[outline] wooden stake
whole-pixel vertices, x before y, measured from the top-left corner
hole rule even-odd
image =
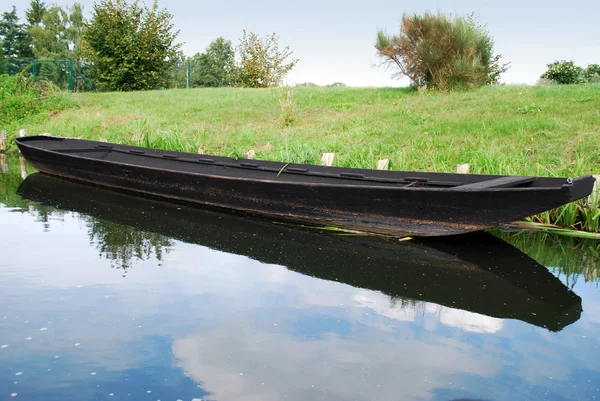
[[[252,148],[251,150],[247,152],[247,159],[254,159],[255,155],[255,152]]]
[[[27,130],[25,129],[20,129],[19,132],[19,137],[25,137],[27,134]]]
[[[26,164],[25,159],[20,153],[19,155],[19,159],[21,172],[21,176],[23,180],[27,178]]]
[[[380,170],[388,170],[389,168],[389,159],[382,159],[378,161],[377,165],[377,169]]]
[[[321,164],[327,166],[332,166],[334,161],[335,153],[325,153],[322,155]]]
[[[7,132],[3,130],[4,131],[0,131],[0,153],[5,153],[7,148],[7,142],[6,144],[7,136]]]
[[[459,174],[468,174],[469,172],[469,165],[468,163],[466,164],[457,164],[456,169],[456,173]]]
[[[0,162],[1,172],[4,174],[8,174],[8,167],[6,155],[4,153],[0,153]]]

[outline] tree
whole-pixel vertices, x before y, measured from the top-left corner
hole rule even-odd
[[[42,22],[44,15],[46,11],[46,6],[44,2],[40,0],[31,0],[30,4],[30,8],[26,12],[26,18],[28,23],[30,27],[40,25]]]
[[[221,87],[233,85],[235,70],[235,53],[231,41],[226,40],[222,37],[217,37],[208,47],[204,53],[194,55],[191,60],[193,68],[191,80],[193,86],[210,87]]]
[[[30,26],[29,31],[32,42],[34,56],[39,59],[48,58],[53,58],[63,59],[68,58],[71,51],[67,33],[69,21],[69,15],[60,6],[53,6],[43,12],[42,19],[40,23]]]
[[[399,35],[388,35],[382,31],[378,31],[375,46],[380,57],[384,59],[384,63],[398,68],[397,76],[407,76],[414,86],[426,86],[444,90],[460,87],[464,88],[498,82],[499,76],[509,68],[507,64],[499,65],[499,56],[493,56],[493,40],[483,27],[477,24],[472,16],[451,18],[440,13],[436,15],[427,12],[422,16],[405,14],[402,16],[401,31]]]
[[[166,10],[159,10],[156,0],[150,8],[140,6],[137,0],[128,5],[125,0],[101,0],[100,4],[95,4],[92,19],[83,35],[82,42],[83,56],[94,64],[98,86],[111,90],[143,90],[156,88],[165,82],[174,62],[180,45],[174,43],[179,32],[173,32],[172,15]]]
[[[586,82],[591,83],[600,83],[600,65],[598,64],[589,64],[585,71],[584,72],[584,78]]]
[[[12,11],[3,13],[0,22],[0,42],[2,46],[2,50],[6,71],[10,74],[14,74],[20,72],[24,65],[28,65],[32,56],[30,37],[29,36],[25,24],[20,24],[16,7],[14,5]]]
[[[583,78],[584,71],[580,66],[575,65],[573,61],[568,61],[563,60],[557,61],[547,65],[548,69],[545,73],[541,75],[541,78],[550,80],[559,84],[575,84],[583,82]]]
[[[285,60],[293,54],[287,46],[280,52],[277,38],[275,33],[268,37],[262,40],[254,33],[247,34],[244,29],[238,50],[240,59],[239,64],[239,68],[236,75],[238,84],[245,87],[263,88],[277,86],[281,83],[288,72],[292,70],[299,60],[294,58],[288,62]]]

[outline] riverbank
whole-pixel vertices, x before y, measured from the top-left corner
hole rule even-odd
[[[241,156],[254,149],[256,158],[318,164],[323,153],[335,152],[333,166],[375,168],[378,159],[389,159],[390,169],[399,170],[454,172],[457,164],[468,163],[472,173],[550,176],[574,176],[600,173],[600,84],[566,86],[525,87],[519,86],[488,87],[473,91],[447,94],[418,92],[392,88],[300,88],[259,90],[226,88],[117,93],[89,93],[73,95],[79,106],[53,114],[45,120],[25,121],[9,129],[12,134],[19,128],[26,128],[30,134],[45,133],[176,150],[197,152],[200,147],[206,154]],[[534,217],[536,221],[593,232],[598,231],[599,209],[579,203]]]

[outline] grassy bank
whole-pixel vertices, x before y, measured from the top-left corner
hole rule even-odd
[[[296,88],[290,93],[283,89],[191,89],[127,93],[74,94],[80,106],[53,115],[45,121],[25,121],[21,124],[32,134],[46,132],[63,136],[71,136],[161,148],[196,152],[202,145],[208,154],[242,156],[250,149],[256,150],[256,158],[318,164],[323,152],[336,152],[335,166],[375,168],[378,159],[390,158],[390,169],[425,171],[452,172],[458,163],[469,163],[471,173],[559,176],[571,176],[600,173],[600,85],[535,87],[488,87],[461,93],[418,93],[403,89],[383,88]],[[540,221],[598,231],[599,210],[573,205],[538,217]]]

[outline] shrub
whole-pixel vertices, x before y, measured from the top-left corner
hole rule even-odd
[[[592,83],[600,83],[600,65],[598,64],[589,64],[587,68],[584,72],[584,78],[585,82]]]
[[[400,35],[388,35],[382,31],[378,31],[375,47],[385,63],[399,68],[398,76],[406,76],[411,80],[411,84],[419,87],[424,86],[440,89],[465,88],[498,82],[500,75],[507,70],[508,64],[499,64],[500,56],[493,56],[493,40],[484,28],[477,24],[472,16],[451,18],[441,13],[436,14],[426,13],[422,16],[403,14]]]
[[[288,57],[292,56],[292,53],[287,45],[283,50],[279,49],[278,39],[275,33],[263,39],[253,32],[248,33],[244,30],[238,49],[240,61],[237,71],[237,84],[243,87],[264,88],[277,86],[282,83],[284,78],[294,67],[298,63],[298,59],[293,58],[288,61]]]
[[[583,71],[581,67],[577,66],[571,61],[566,61],[562,60],[560,61],[556,61],[550,64],[547,64],[548,70],[540,78],[551,80],[559,84],[575,84],[584,82]]]
[[[21,74],[12,76],[6,75],[0,75],[0,125],[10,124],[18,122],[27,117],[51,111],[64,109],[72,104],[71,100],[62,95],[59,88],[49,81],[36,81],[31,77],[26,77]]]

